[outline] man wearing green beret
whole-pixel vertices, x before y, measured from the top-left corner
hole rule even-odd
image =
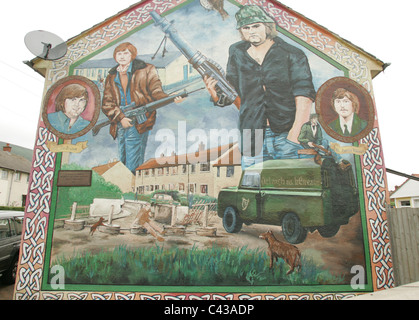
[[[234,103],[240,109],[239,122],[239,128],[242,134],[241,150],[242,154],[242,170],[255,163],[272,159],[283,159],[298,158],[298,150],[304,148],[298,143],[298,138],[302,125],[309,120],[312,105],[316,94],[312,81],[312,76],[308,60],[303,51],[291,45],[278,37],[275,22],[260,6],[243,6],[236,14],[237,28],[241,32],[242,40],[232,45],[229,50],[229,57],[227,67],[227,79],[234,87],[238,93],[239,97]],[[213,100],[217,101],[215,90],[216,81],[211,78],[206,78],[206,84]],[[263,143],[258,143],[257,136],[262,131]]]

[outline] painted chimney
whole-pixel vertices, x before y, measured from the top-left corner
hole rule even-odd
[[[6,146],[3,146],[3,151],[7,152],[11,152],[12,148],[7,142]]]
[[[199,145],[199,149],[198,150],[199,152],[203,152],[205,149],[205,144],[201,141]]]

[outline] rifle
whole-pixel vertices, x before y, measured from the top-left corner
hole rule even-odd
[[[188,60],[188,61],[198,72],[203,78],[206,76],[214,78],[217,82],[215,88],[219,99],[216,104],[221,107],[228,105],[234,102],[238,95],[233,86],[226,80],[224,71],[217,63],[205,57],[201,52],[194,50],[190,46],[179,34],[176,29],[172,26],[172,22],[168,22],[165,18],[161,17],[157,12],[151,10],[150,14],[153,19],[165,34]]]
[[[317,151],[321,151],[325,153],[325,155],[329,156],[331,155],[331,151],[330,151],[319,145],[313,143],[314,149]]]
[[[134,106],[136,105],[126,107],[123,111],[126,117],[131,119],[135,119],[138,124],[144,123],[147,119],[146,114],[148,112],[152,112],[173,102],[176,97],[180,97],[184,98],[195,92],[205,89],[204,87],[188,92],[185,90],[180,94],[167,97],[150,103],[146,105],[141,106]],[[113,122],[110,120],[105,120],[93,126],[92,132],[93,136],[96,136],[102,128],[106,126],[111,124]]]

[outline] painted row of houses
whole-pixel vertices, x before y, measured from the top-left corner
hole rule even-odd
[[[223,187],[236,186],[239,182],[242,173],[240,161],[240,157],[237,143],[206,149],[202,143],[196,153],[180,155],[173,154],[150,159],[137,168],[135,177],[119,160],[110,161],[109,163],[91,168],[107,181],[116,184],[124,193],[135,192],[142,194],[149,194],[157,190],[174,190],[185,194],[190,193],[216,197]],[[0,142],[0,206],[14,206],[19,207],[25,205],[31,168],[32,150]],[[410,207],[419,209],[419,180],[407,179],[403,184],[390,194],[390,199],[396,208]],[[412,176],[419,178],[419,173]]]
[[[120,161],[114,161],[104,165],[98,166],[92,169],[105,178],[106,180],[115,184],[124,192],[135,192],[139,194],[150,194],[157,190],[167,190],[178,191],[185,194],[194,194],[205,195],[216,197],[222,188],[232,186],[236,186],[239,182],[242,172],[241,167],[240,154],[237,143],[232,143],[225,145],[206,149],[202,143],[196,153],[191,153],[179,155],[173,153],[170,155],[162,155],[158,158],[154,158],[150,159],[137,168],[135,177]]]
[[[242,171],[241,169],[240,154],[237,143],[233,143],[208,149],[207,150],[201,142],[199,149],[194,153],[180,155],[172,154],[168,156],[163,155],[159,158],[152,158],[137,168],[135,179],[135,191],[141,194],[148,194],[156,190],[172,190],[184,193],[206,195],[217,197],[220,190],[225,187],[237,186],[241,176]]]
[[[202,143],[196,153],[179,155],[173,154],[150,159],[137,168],[135,177],[120,161],[116,160],[104,165],[98,166],[92,169],[109,181],[114,183],[124,192],[135,192],[139,194],[150,194],[157,190],[171,190],[186,194],[196,194],[216,197],[222,188],[238,185],[242,173],[240,159],[240,155],[237,142],[222,146],[206,149]],[[396,208],[410,207],[419,209],[419,180],[407,179],[403,184],[390,193],[390,199]],[[419,173],[412,176],[419,178]]]

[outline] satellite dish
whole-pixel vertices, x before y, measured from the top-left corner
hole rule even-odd
[[[42,59],[49,60],[56,60],[62,58],[66,54],[67,50],[67,44],[59,37],[53,33],[41,30],[38,30],[27,33],[24,39],[25,44],[29,51],[38,57]]]

